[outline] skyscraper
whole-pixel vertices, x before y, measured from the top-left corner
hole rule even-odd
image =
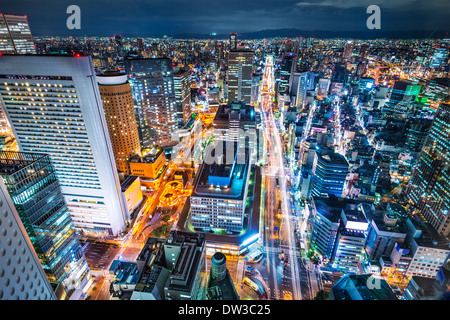
[[[0,59],[0,100],[3,105],[19,147],[22,152],[37,152],[49,154],[51,158],[67,204],[76,228],[106,235],[116,235],[125,229],[126,207],[121,198],[119,181],[96,78],[90,56],[72,56],[2,55]]]
[[[404,79],[400,79],[395,82],[390,93],[388,102],[392,104],[396,104],[402,101],[413,102],[417,97],[421,90],[422,86],[415,82],[410,80]]]
[[[345,44],[343,54],[343,59],[347,61],[350,61],[351,59],[353,48],[353,43],[350,41],[349,41]]]
[[[127,75],[116,72],[106,72],[101,75],[97,75],[97,79],[98,83],[107,125],[115,160],[117,169],[130,175],[130,170],[128,162],[131,155],[141,155],[140,143],[133,103],[133,99],[130,85],[127,80]]]
[[[292,56],[284,56],[281,62],[280,71],[280,72],[279,93],[288,93],[289,89],[290,79],[292,75],[293,70],[297,69],[292,67],[296,65],[296,60],[295,58],[294,60]]]
[[[55,295],[31,243],[24,226],[13,204],[10,196],[1,178],[0,181],[0,206],[2,213],[0,217],[0,221],[2,226],[2,241],[0,241],[0,300],[11,300],[15,299],[26,300],[56,300]]]
[[[132,90],[136,115],[138,119],[139,135],[141,142],[141,148],[147,148],[158,145],[165,146],[176,144],[172,139],[172,134],[177,128],[177,110],[175,94],[173,68],[171,59],[165,58],[155,58],[153,59],[125,59],[125,65]]]
[[[436,69],[441,67],[447,56],[447,51],[448,49],[444,47],[438,47],[440,48],[435,48],[433,55],[430,61],[430,67]]]
[[[74,289],[82,289],[89,285],[89,269],[77,237],[74,231],[73,224],[66,206],[50,157],[44,154],[1,151],[0,156],[0,174],[10,195],[31,242],[38,256],[40,262],[50,282],[62,283],[67,293]]]
[[[166,239],[156,238],[149,237],[144,246],[136,259],[140,273],[139,279],[131,296],[130,300],[198,300],[201,295],[201,289],[202,277],[204,276],[206,264],[206,246],[205,235],[200,233],[187,232],[172,230]]]
[[[336,245],[332,263],[332,267],[349,273],[360,273],[360,262],[367,235],[368,223],[360,207],[356,207],[355,205],[349,205],[348,207],[342,210],[340,222],[341,225],[338,233]]]
[[[178,124],[182,126],[188,122],[191,117],[192,112],[191,109],[191,93],[189,75],[189,70],[185,70],[177,68],[174,73],[174,82],[175,96],[177,107],[177,120]]]
[[[28,22],[27,16],[24,16],[0,13],[0,53],[19,54],[35,54],[36,52],[33,38],[30,29]]]
[[[341,198],[346,178],[348,172],[349,164],[343,156],[337,153],[331,152],[316,152],[312,171],[314,176],[312,187],[312,196],[325,197],[332,193],[334,195]]]
[[[139,54],[143,54],[141,53],[144,52],[145,48],[145,45],[143,39],[138,37],[137,39],[137,43]]]
[[[449,217],[450,203],[450,156],[449,152],[450,148],[450,104],[441,104],[436,112],[431,129],[421,153],[418,163],[411,178],[407,191],[407,196],[409,200],[421,213],[436,230],[440,234],[447,236],[450,234],[450,221]]]
[[[251,104],[252,82],[254,52],[250,51],[230,51],[228,54],[228,85],[227,90],[228,101],[244,101],[248,104]]]
[[[230,39],[229,39],[230,41],[229,46],[230,44],[230,49],[228,50],[233,51],[237,50],[237,33],[230,33]]]

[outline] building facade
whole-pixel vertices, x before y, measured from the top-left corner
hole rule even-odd
[[[0,53],[13,54],[35,54],[36,52],[34,40],[32,36],[28,22],[27,16],[24,16],[0,13]]]
[[[2,151],[0,155],[0,174],[4,182],[41,264],[50,282],[63,284],[65,291],[69,292],[73,289],[84,289],[90,280],[89,269],[76,234],[74,230],[72,221],[63,197],[55,171],[49,156],[35,153],[25,153]]]
[[[122,172],[130,175],[129,160],[130,156],[141,154],[140,144],[136,120],[133,103],[133,99],[130,86],[127,80],[127,76],[118,72],[106,72],[101,75],[97,75],[97,79],[104,112],[117,169]]]
[[[349,165],[345,157],[337,153],[329,152],[322,153],[320,152],[316,152],[312,171],[314,175],[312,186],[312,195],[322,197],[331,194],[335,195],[337,197],[341,197],[343,192],[345,182],[348,171]]]
[[[139,130],[139,136],[141,143],[141,149],[148,148],[158,145],[163,146],[173,145],[177,142],[172,140],[172,135],[178,127],[177,124],[177,108],[175,92],[173,67],[171,59],[165,58],[152,58],[150,59],[126,59],[125,62],[126,71],[131,85],[133,96],[135,109]]]
[[[228,54],[228,78],[227,95],[228,101],[245,101],[246,104],[250,104],[252,100],[252,84],[253,64],[254,52],[250,51],[230,51]]]
[[[116,235],[125,229],[126,212],[125,205],[121,202],[120,186],[113,153],[94,70],[90,56],[74,56],[2,55],[0,59],[0,100],[3,105],[19,147],[22,152],[36,152],[49,154],[51,158],[67,204],[76,228],[84,231],[107,236]]]
[[[175,96],[177,107],[177,122],[179,126],[185,125],[190,119],[192,114],[191,103],[190,75],[189,70],[176,69],[174,73],[174,82]]]
[[[25,228],[14,205],[3,181],[0,178],[0,207],[2,211],[0,218],[1,225],[3,226],[2,239],[0,242],[0,259],[1,263],[0,282],[0,299],[3,300],[56,300],[56,297],[45,273],[41,265]],[[9,240],[2,241],[7,237]]]
[[[410,181],[407,191],[407,196],[410,202],[427,220],[440,234],[446,236],[450,235],[450,168],[449,164],[450,160],[450,155],[448,151],[450,148],[450,104],[441,104],[436,112],[433,123],[417,164]]]

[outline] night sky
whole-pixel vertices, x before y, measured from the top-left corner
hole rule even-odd
[[[303,30],[346,31],[360,31],[366,29],[366,21],[369,16],[366,12],[366,8],[373,3],[381,7],[381,28],[385,31],[422,30],[449,31],[449,23],[450,1],[446,0],[239,0],[69,0],[1,0],[0,12],[14,14],[27,15],[33,36],[57,35],[66,36],[70,35],[77,36],[110,36],[114,34],[125,36],[146,36],[175,35],[183,33],[209,34],[214,33],[220,34],[234,32],[250,32],[271,29],[291,28]],[[66,8],[70,5],[78,5],[81,10],[81,30],[69,30],[66,26],[67,15]]]

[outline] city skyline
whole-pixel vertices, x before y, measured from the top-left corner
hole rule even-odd
[[[0,275],[0,300],[151,300],[174,303],[167,313],[187,314],[199,313],[230,315],[253,299],[277,316],[285,310],[275,309],[273,300],[450,300],[450,41],[442,27],[450,5],[439,1],[377,0],[381,10],[381,29],[371,29],[366,12],[369,1],[302,0],[194,3],[178,0],[112,2],[76,3],[81,10],[81,30],[71,30],[65,23],[68,13],[51,20],[68,2],[47,1],[38,9],[30,2],[21,15],[0,14]],[[189,305],[192,300],[223,304],[222,310]],[[313,30],[330,30],[312,34],[298,34],[302,24]],[[416,31],[402,20],[405,14],[424,31]],[[350,27],[357,36],[336,36]],[[33,21],[48,19],[44,30]],[[62,36],[50,35],[66,29],[73,33]],[[106,36],[84,36],[86,30]],[[146,36],[148,30],[167,36]],[[400,40],[382,35],[404,35]],[[14,12],[12,2],[4,7]]]
[[[121,34],[125,36],[173,36],[185,34],[226,34],[230,32],[246,33],[270,29],[297,29],[305,32],[317,30],[332,32],[337,31],[357,32],[370,37],[376,37],[387,32],[418,30],[427,30],[430,37],[436,32],[448,32],[447,15],[450,5],[447,1],[435,0],[425,2],[414,0],[391,1],[379,0],[375,3],[368,1],[313,0],[309,1],[285,0],[281,5],[277,2],[268,0],[260,1],[252,0],[243,2],[237,1],[210,2],[206,1],[193,3],[182,0],[154,1],[135,0],[124,3],[120,1],[78,1],[81,12],[81,30],[68,30],[65,23],[69,16],[66,12],[67,7],[72,4],[68,1],[58,1],[48,0],[37,3],[22,0],[3,4],[2,10],[11,14],[28,15],[31,28],[35,36],[105,36],[113,34]],[[367,30],[366,21],[369,16],[366,12],[367,7],[374,4],[381,8],[381,30]]]

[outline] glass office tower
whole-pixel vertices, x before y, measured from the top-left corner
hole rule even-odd
[[[11,198],[1,178],[0,180],[0,208],[1,212],[0,219],[0,224],[2,228],[1,234],[4,241],[0,241],[0,300],[35,300],[39,299],[52,300],[56,299],[54,292],[39,261],[35,251],[28,237],[22,222],[11,200]]]
[[[77,237],[74,231],[73,224],[66,206],[54,168],[49,156],[44,154],[0,151],[0,173],[4,183],[42,266],[50,282],[62,283],[67,293],[76,288],[82,289],[89,283],[89,269]]]
[[[250,51],[230,51],[228,54],[228,85],[227,89],[228,101],[245,101],[247,105],[251,103],[252,83],[253,66],[254,52]]]
[[[172,141],[172,133],[178,129],[177,122],[177,108],[174,83],[174,73],[171,59],[165,58],[153,58],[151,59],[125,59],[125,65],[127,74],[132,90],[135,108],[139,129],[139,136],[142,149],[149,148],[158,145],[162,147],[172,145],[178,141]]]
[[[0,13],[0,53],[19,54],[35,54],[36,52],[34,41],[30,29],[28,22],[27,16],[13,15]]]
[[[332,152],[323,152],[325,153],[316,152],[315,158],[312,171],[314,175],[312,187],[312,195],[318,197],[327,197],[330,193],[337,197],[341,197],[344,190],[344,187],[349,167],[347,160],[340,154]]]
[[[434,228],[442,235],[448,236],[450,232],[450,221],[449,217],[450,201],[450,104],[441,104],[436,112],[431,129],[421,153],[418,163],[412,176],[407,191],[407,196],[409,200],[421,213]]]

